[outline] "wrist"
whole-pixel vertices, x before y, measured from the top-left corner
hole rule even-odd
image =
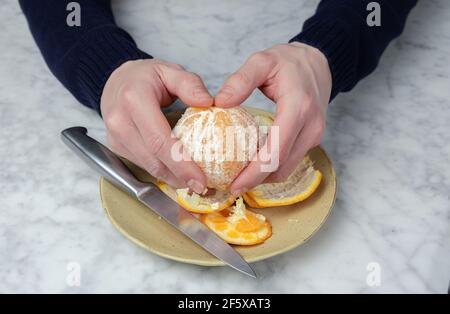
[[[101,27],[88,33],[83,38],[77,46],[78,56],[75,60],[71,56],[66,57],[76,64],[76,73],[67,73],[78,81],[77,85],[80,90],[81,102],[95,109],[100,112],[100,103],[103,90],[106,83],[112,72],[116,70],[121,65],[129,60],[144,59],[152,58],[151,56],[140,50],[130,36],[122,30],[114,27]]]

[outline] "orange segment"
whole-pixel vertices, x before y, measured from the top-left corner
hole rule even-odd
[[[253,207],[264,207],[282,206],[294,204],[304,200],[311,196],[318,188],[322,179],[322,174],[319,170],[315,170],[312,161],[306,156],[286,181],[278,183],[269,183],[261,184],[246,193],[245,199],[248,204]],[[252,206],[252,204],[258,205],[256,206]]]

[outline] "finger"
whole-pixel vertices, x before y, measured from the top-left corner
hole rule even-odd
[[[139,166],[141,166],[139,163],[129,150],[122,144],[117,140],[113,138],[109,133],[107,139],[108,145],[115,154],[130,161]]]
[[[282,182],[286,181],[290,174],[292,174],[307,152],[311,148],[308,142],[308,137],[307,132],[301,132],[297,138],[295,142],[288,158],[278,169],[276,172],[272,173],[267,177],[265,178],[264,183],[271,183]]]
[[[325,119],[321,116],[313,116],[309,118],[304,127],[299,134],[295,142],[287,160],[280,167],[277,171],[266,178],[264,182],[281,182],[285,181],[303,159],[304,157],[310,149],[320,144],[325,127]]]
[[[144,169],[154,177],[176,188],[184,187],[187,185],[178,179],[165,165],[156,158],[152,156],[146,148],[142,140],[138,131],[132,122],[125,121],[130,118],[123,115],[121,124],[119,122],[120,132],[111,131],[108,135],[108,142],[113,151],[123,157],[124,157],[135,164]]]
[[[208,91],[201,78],[196,74],[179,69],[164,67],[160,72],[160,78],[170,94],[174,95],[187,105],[192,106],[200,106],[204,107],[213,105],[214,100]]]
[[[157,159],[143,152],[142,153],[138,152],[134,154],[126,147],[122,143],[118,142],[115,146],[118,154],[146,171],[155,178],[164,182],[175,188],[181,188],[186,186],[186,184],[178,179],[164,164]],[[137,149],[133,147],[131,150],[136,151],[142,151],[142,149]],[[136,147],[143,147],[143,143],[140,145]]]
[[[265,52],[260,52],[253,55],[234,73],[228,78],[216,96],[214,101],[216,106],[223,107],[231,107],[240,105],[243,102],[250,96],[255,89],[264,84],[274,67],[274,63],[272,60],[272,56]]]
[[[206,179],[200,168],[191,160],[189,160],[188,155],[184,150],[173,150],[173,148],[180,147],[180,143],[176,138],[172,137],[171,130],[167,120],[159,108],[158,104],[146,104],[141,106],[140,113],[133,116],[135,122],[139,133],[147,150],[167,167],[178,179],[183,181],[193,190],[197,193],[202,193],[206,186]],[[150,122],[148,117],[152,117]],[[155,99],[150,97],[146,99]],[[182,155],[173,155],[178,153]]]
[[[288,157],[296,139],[304,123],[301,118],[301,113],[299,97],[296,93],[284,96],[278,100],[277,107],[277,113],[275,119],[265,143],[258,153],[257,159],[251,162],[234,181],[231,186],[232,193],[236,195],[248,190],[264,181],[269,176],[271,172],[275,172],[284,162]]]

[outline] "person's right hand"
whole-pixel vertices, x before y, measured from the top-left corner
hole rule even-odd
[[[147,171],[152,175],[174,187],[188,187],[197,193],[202,193],[206,186],[206,179],[200,168],[192,161],[184,158],[180,161],[175,161],[170,151],[177,140],[171,136],[171,128],[161,110],[161,106],[167,106],[173,103],[176,98],[180,98],[185,104],[192,106],[212,106],[213,98],[209,93],[201,79],[195,74],[185,71],[181,66],[155,59],[148,60],[138,60],[126,62],[120,66],[111,74],[106,83],[101,98],[101,112],[107,128],[109,145],[114,152],[124,157]],[[185,158],[188,154],[183,154]]]

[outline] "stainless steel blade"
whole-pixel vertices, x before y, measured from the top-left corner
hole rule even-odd
[[[257,277],[255,273],[248,263],[229,245],[225,242],[211,230],[202,223],[194,216],[179,205],[157,188],[151,188],[137,196],[140,201],[159,215],[169,223],[179,230],[207,251],[221,260],[231,267],[245,274],[255,278]]]

